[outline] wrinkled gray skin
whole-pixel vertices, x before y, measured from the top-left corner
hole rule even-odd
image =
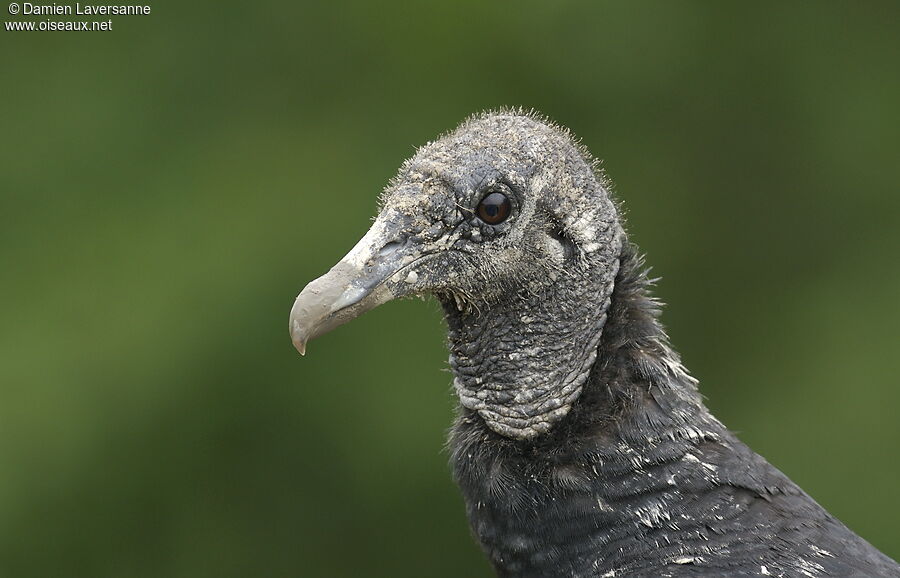
[[[746,447],[705,409],[693,380],[668,344],[640,257],[627,239],[603,180],[587,153],[562,129],[532,115],[504,111],[470,118],[452,133],[421,148],[385,190],[381,211],[371,229],[339,264],[301,291],[291,312],[290,327],[295,346],[304,354],[307,341],[386,301],[409,295],[435,294],[444,306],[450,336],[450,361],[461,406],[449,440],[454,477],[464,494],[471,528],[500,576],[900,576],[900,567],[837,521],[784,475]],[[499,190],[513,202],[509,219],[491,227],[476,217],[478,201]]]
[[[570,410],[595,359],[624,236],[614,207],[595,176],[594,170],[567,135],[530,117],[505,115],[475,118],[450,135],[423,147],[400,171],[383,196],[383,208],[370,231],[329,274],[311,284],[298,299],[290,322],[295,343],[304,352],[306,341],[387,300],[411,294],[434,294],[463,313],[450,318],[451,364],[455,374],[454,386],[464,407],[478,412],[492,430],[514,439],[528,439],[545,432]],[[497,227],[487,225],[475,216],[476,205],[487,193],[503,191],[513,203],[512,215]],[[343,292],[336,303],[327,291],[310,302],[304,297],[324,286]],[[331,303],[323,320],[323,302]],[[355,310],[342,311],[351,301]]]

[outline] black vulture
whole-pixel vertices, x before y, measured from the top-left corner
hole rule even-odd
[[[694,380],[669,344],[640,254],[628,238],[605,177],[587,151],[564,129],[533,113],[506,110],[473,116],[454,131],[420,148],[385,189],[379,214],[370,230],[335,267],[301,291],[291,311],[290,330],[295,347],[304,354],[307,341],[390,299],[431,293],[441,301],[449,330],[450,363],[460,407],[449,438],[453,475],[463,494],[472,531],[500,576],[542,577],[695,576],[900,576],[900,567],[828,513],[792,481],[741,442],[706,409]]]

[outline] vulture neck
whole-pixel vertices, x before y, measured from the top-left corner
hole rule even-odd
[[[733,438],[703,405],[694,380],[687,374],[659,322],[660,304],[649,295],[650,282],[636,248],[628,244],[623,248],[603,332],[591,372],[569,414],[544,435],[530,440],[512,440],[489,429],[478,414],[461,407],[449,439],[454,477],[464,494],[471,527],[502,576],[505,569],[515,575],[557,575],[521,558],[543,552],[556,559],[578,559],[577,549],[584,546],[576,537],[613,546],[659,522],[682,499],[670,475],[662,475],[666,467],[690,468],[697,483],[708,487],[714,474],[703,451]]]
[[[634,245],[627,243],[623,247],[608,307],[602,314],[605,319],[594,362],[580,396],[572,405],[571,412],[545,435],[525,441],[512,439],[490,431],[476,413],[461,406],[450,440],[451,448],[469,446],[469,435],[478,434],[482,442],[512,453],[543,451],[558,453],[560,449],[593,446],[601,439],[614,442],[621,435],[627,443],[639,445],[649,437],[669,436],[694,438],[688,430],[702,422],[711,421],[721,427],[704,406],[695,381],[685,370],[677,353],[670,347],[667,336],[659,320],[662,305],[649,293],[652,282],[648,277],[643,260]]]

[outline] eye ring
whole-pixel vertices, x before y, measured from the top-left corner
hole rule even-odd
[[[505,194],[495,191],[488,194],[480,201],[476,209],[476,213],[479,219],[488,224],[493,225],[500,224],[508,218],[511,212],[511,202]]]

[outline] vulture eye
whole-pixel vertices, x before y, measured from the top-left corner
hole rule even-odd
[[[492,192],[482,199],[477,208],[477,216],[484,222],[491,225],[496,225],[507,219],[511,211],[511,204],[509,200],[503,193],[497,192]]]

